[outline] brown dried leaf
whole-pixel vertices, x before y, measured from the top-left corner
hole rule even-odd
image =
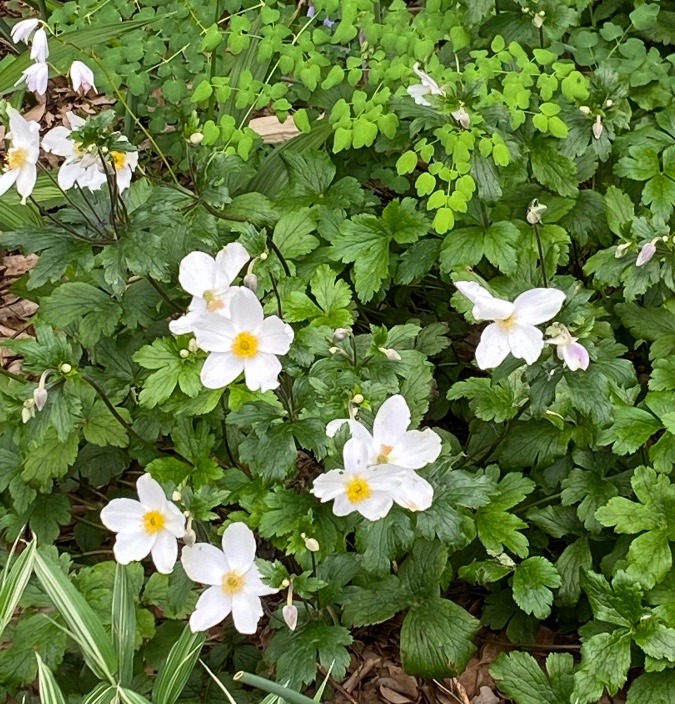
[[[380,683],[379,690],[381,695],[384,699],[392,704],[411,704],[413,700],[402,694]]]
[[[501,704],[502,700],[488,687],[484,686],[480,688],[480,692],[478,696],[471,700],[471,704]]]
[[[287,141],[300,134],[292,119],[288,119],[282,124],[275,115],[253,118],[249,123],[249,127],[259,134],[265,143],[273,144]]]

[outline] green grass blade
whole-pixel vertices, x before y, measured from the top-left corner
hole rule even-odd
[[[171,649],[164,664],[161,668],[155,681],[152,696],[154,704],[174,704],[185,686],[198,658],[205,640],[205,633],[192,633],[187,625],[181,635]]]
[[[111,685],[108,685],[104,683],[99,683],[87,696],[82,699],[82,704],[110,704],[117,696],[117,688]]]
[[[85,661],[92,671],[101,679],[112,683],[117,670],[117,659],[110,636],[104,629],[93,610],[57,565],[42,556],[40,549],[35,554],[35,571],[42,587],[63,617],[74,639],[81,648]]]
[[[234,675],[233,679],[265,692],[275,695],[293,704],[316,704],[315,700],[279,684],[258,676],[244,672],[239,672]]]
[[[112,611],[112,634],[119,665],[119,683],[123,686],[129,685],[133,676],[133,668],[136,625],[136,610],[127,569],[124,565],[116,564],[113,588]]]
[[[203,660],[200,660],[200,663],[222,692],[228,700],[229,704],[237,704],[236,700],[233,697],[229,691],[225,686],[218,678],[208,667]]]
[[[34,540],[29,543],[10,568],[6,568],[0,593],[0,636],[9,623],[32,573],[34,566],[36,550],[36,545]]]
[[[117,692],[120,700],[126,704],[150,704],[149,700],[137,693],[131,690],[122,687],[118,687]]]
[[[66,704],[65,698],[53,675],[49,669],[44,663],[38,653],[35,652],[38,668],[39,691],[41,704]]]

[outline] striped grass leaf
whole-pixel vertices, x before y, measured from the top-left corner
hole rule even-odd
[[[117,659],[110,636],[104,629],[92,608],[58,567],[38,550],[35,554],[35,571],[42,587],[65,620],[71,636],[81,648],[85,661],[92,671],[101,679],[112,683],[117,670]]]
[[[117,687],[117,692],[119,700],[125,704],[150,704],[149,700],[144,697],[136,692],[132,690],[121,687]]]
[[[52,673],[42,660],[39,654],[36,651],[36,655],[38,670],[39,693],[41,704],[66,704],[65,698]]]
[[[82,699],[82,704],[111,704],[117,697],[117,687],[103,683],[99,683],[91,692]]]
[[[0,592],[0,636],[9,623],[33,571],[36,551],[36,544],[33,539],[10,567],[9,562],[3,574]]]
[[[117,652],[119,667],[118,681],[123,686],[130,684],[133,674],[134,651],[136,628],[136,616],[135,605],[128,573],[126,566],[116,563],[112,600],[112,616],[111,620],[113,641]]]
[[[226,697],[229,704],[237,704],[236,700],[233,697],[229,691],[221,681],[208,667],[203,660],[200,660],[200,663],[206,671]],[[266,697],[263,701],[264,701],[268,698]]]
[[[197,660],[205,640],[205,633],[193,633],[187,625],[178,640],[173,645],[167,657],[156,678],[152,696],[154,704],[174,704],[180,695],[187,682]]]

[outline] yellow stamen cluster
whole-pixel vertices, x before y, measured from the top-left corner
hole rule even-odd
[[[28,161],[28,150],[22,147],[16,147],[8,150],[6,158],[7,166],[9,170],[21,169]]]
[[[164,515],[158,511],[147,511],[143,517],[143,526],[145,531],[150,534],[154,534],[164,529],[166,521]]]
[[[381,448],[379,456],[378,454],[377,463],[380,464],[388,464],[389,456],[393,450],[393,446],[387,445],[382,445]]]
[[[207,310],[210,312],[214,312],[224,307],[224,303],[217,295],[213,290],[208,290],[204,292],[203,297],[207,304]]]
[[[372,491],[368,481],[362,478],[355,477],[347,484],[346,493],[347,497],[351,503],[358,503],[367,499],[372,495]]]
[[[127,158],[124,152],[111,151],[110,154],[114,165],[116,169],[121,169],[125,167],[127,162]]]
[[[223,592],[228,595],[232,595],[241,591],[244,585],[244,577],[236,572],[229,572],[223,576],[221,587]]]
[[[257,337],[250,333],[246,332],[240,332],[235,338],[232,344],[232,353],[241,358],[250,358],[255,356],[258,351],[258,341]]]

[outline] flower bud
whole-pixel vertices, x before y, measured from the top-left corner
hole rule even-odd
[[[95,80],[93,72],[86,64],[80,61],[74,61],[71,65],[69,72],[74,91],[78,92],[81,90],[85,95],[91,88],[96,92]]]
[[[288,588],[290,585],[291,584],[288,578],[284,578],[281,583],[281,588]]]
[[[352,399],[352,403],[358,405],[364,402],[364,397],[361,393],[356,393]]]
[[[25,424],[35,417],[35,411],[34,406],[28,407],[24,406],[21,412],[22,422]]]
[[[192,353],[196,352],[199,349],[195,338],[193,338],[189,341],[188,346],[188,350]]]
[[[638,255],[636,262],[636,266],[640,267],[645,265],[652,259],[656,252],[656,247],[654,241],[652,241],[643,245]]]
[[[267,252],[262,252],[259,256],[260,261],[265,261],[268,257],[268,256]]]
[[[258,278],[255,274],[251,273],[247,273],[243,279],[243,285],[255,293],[257,291],[258,283]]]
[[[340,352],[341,352],[340,348],[336,347],[337,346],[333,346],[329,348],[329,352],[332,354],[336,354]]]
[[[42,411],[47,401],[48,397],[48,393],[46,388],[38,386],[33,393],[33,399],[36,407],[38,411]]]
[[[39,26],[39,20],[36,18],[29,18],[18,22],[14,25],[11,31],[11,39],[16,43],[22,41],[27,44],[30,37],[33,32]]]
[[[187,349],[181,349],[179,352],[179,356],[183,359],[185,359],[189,357],[190,353],[191,352]]]
[[[194,132],[196,133],[191,134],[189,138],[190,143],[193,145],[197,145],[201,143],[203,141],[204,137],[203,133],[199,132]]]
[[[318,552],[320,549],[320,544],[316,539],[311,537],[306,537],[303,533],[303,537],[306,549],[311,552]]]
[[[46,32],[43,28],[39,28],[34,34],[30,54],[30,58],[36,62],[40,63],[44,63],[47,59],[49,55],[48,40]]]
[[[600,138],[604,131],[604,127],[602,123],[601,115],[596,115],[596,120],[592,127],[592,131],[593,135],[596,140],[600,139]]]
[[[534,27],[538,29],[542,27],[544,23],[544,17],[541,12],[533,16],[532,23]]]
[[[626,252],[627,249],[632,246],[632,243],[628,242],[630,243],[623,243],[617,246],[616,250],[615,251],[615,258],[620,258],[624,256]]]
[[[461,103],[459,108],[451,113],[452,117],[459,123],[462,128],[467,129],[469,128],[471,123],[471,119],[469,114]]]
[[[528,223],[534,225],[540,223],[544,212],[547,210],[547,206],[543,204],[539,203],[538,199],[533,199],[530,204],[527,212],[526,219]]]
[[[586,105],[583,105],[579,107],[579,111],[583,113],[585,115],[590,115],[591,111],[590,107]]]
[[[292,604],[286,604],[282,610],[283,619],[290,630],[293,631],[296,629],[298,620],[298,610],[296,606]]]
[[[172,494],[172,501],[176,502],[180,502],[182,498],[182,495],[180,491],[176,490],[174,490]]]
[[[60,365],[59,370],[62,374],[68,374],[73,371],[72,370],[72,366],[68,363],[64,363]]]
[[[609,99],[607,99],[605,103],[605,107],[609,108],[612,107],[613,103],[613,100]]]
[[[347,338],[351,334],[351,330],[347,328],[339,328],[334,331],[333,336],[333,341],[337,343],[338,342],[342,341]]]
[[[392,361],[401,361],[401,356],[395,349],[381,347],[377,349],[389,360]]]
[[[187,547],[191,547],[195,544],[196,540],[196,533],[191,527],[187,527],[185,531],[183,538],[183,542]]]

